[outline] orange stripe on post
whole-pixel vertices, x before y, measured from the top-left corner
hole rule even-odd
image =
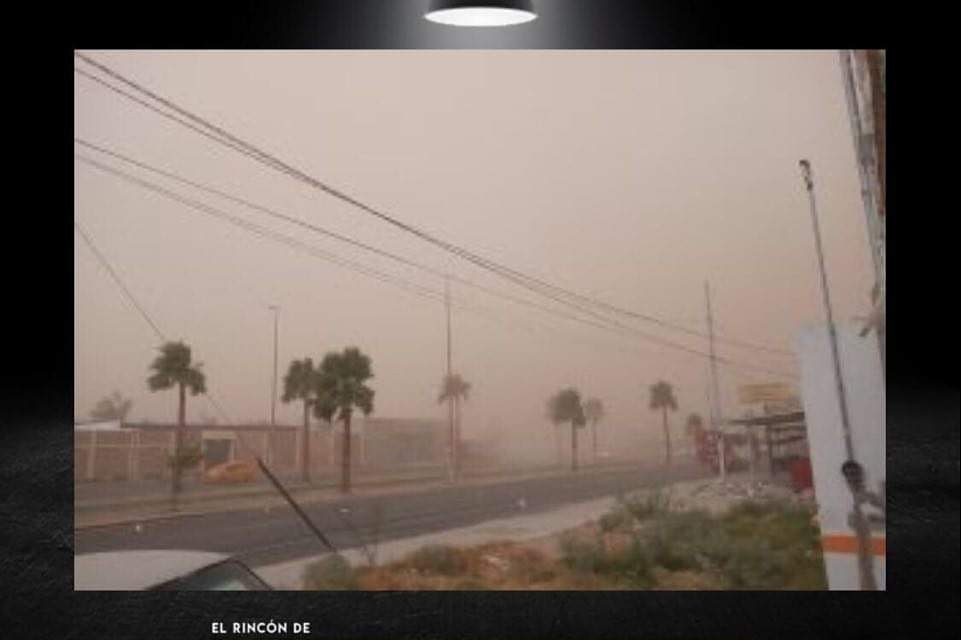
[[[824,552],[843,553],[849,553],[856,554],[858,551],[858,540],[856,536],[849,534],[830,534],[822,536],[822,549]],[[871,551],[874,556],[886,556],[886,537],[871,537]]]

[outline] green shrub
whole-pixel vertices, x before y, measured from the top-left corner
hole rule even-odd
[[[628,527],[634,520],[634,516],[625,508],[618,508],[602,516],[598,522],[603,532],[608,532]]]
[[[446,545],[427,545],[409,555],[406,559],[406,564],[415,569],[423,572],[449,576],[465,572],[467,568],[467,563],[463,554],[456,548]]]
[[[308,566],[305,571],[304,578],[304,587],[308,590],[358,590],[358,582],[354,570],[346,559],[338,553],[324,558]]]
[[[670,506],[670,495],[660,491],[656,491],[642,498],[630,500],[626,501],[624,505],[627,511],[638,521],[643,521],[669,512]]]

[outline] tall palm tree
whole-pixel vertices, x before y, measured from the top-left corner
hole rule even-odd
[[[453,423],[453,431],[450,435],[451,464],[453,476],[456,480],[460,477],[461,465],[460,457],[461,437],[461,403],[468,399],[471,384],[462,378],[460,374],[453,373],[444,377],[440,393],[438,397],[438,403],[451,402],[454,416]]]
[[[123,421],[129,413],[133,405],[132,400],[125,398],[120,392],[116,391],[109,396],[103,398],[98,402],[90,413],[90,417],[97,420],[118,420]]]
[[[284,391],[281,399],[285,404],[299,399],[303,404],[302,470],[302,478],[305,483],[310,483],[310,464],[309,460],[310,440],[310,407],[314,399],[316,383],[317,371],[314,367],[312,359],[308,357],[302,360],[293,360],[290,364],[287,373],[284,378]]]
[[[584,402],[584,410],[585,418],[591,423],[592,437],[592,449],[593,455],[592,459],[596,464],[597,458],[597,430],[596,426],[599,421],[603,419],[605,412],[602,401],[596,398],[590,398]]]
[[[587,424],[579,392],[574,388],[567,388],[560,391],[548,401],[548,416],[555,425],[571,422],[571,433],[572,471],[577,471],[577,430]]]
[[[178,417],[172,466],[172,500],[175,509],[182,487],[181,477],[183,465],[183,433],[185,425],[186,399],[187,389],[195,396],[206,392],[205,376],[201,370],[201,363],[193,363],[190,347],[182,342],[168,342],[159,347],[160,355],[156,357],[150,367],[153,373],[147,380],[150,391],[164,390],[176,387],[178,391]]]
[[[667,417],[668,410],[673,411],[677,411],[677,403],[673,388],[671,384],[662,380],[651,386],[649,390],[650,395],[649,408],[652,410],[661,410],[663,417],[663,426],[665,439],[666,453],[666,464],[670,466],[672,457],[670,435]]]
[[[366,416],[373,411],[374,390],[366,386],[365,382],[373,377],[370,358],[355,347],[348,347],[341,353],[331,352],[326,355],[320,365],[315,381],[315,391],[314,410],[315,416],[330,422],[340,419],[344,425],[344,435],[342,447],[342,466],[341,491],[345,493],[350,492],[350,479],[351,421],[354,410],[359,409]]]

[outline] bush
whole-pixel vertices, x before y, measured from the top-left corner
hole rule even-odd
[[[634,516],[625,508],[620,508],[603,515],[599,520],[599,524],[603,532],[608,532],[628,527],[634,520]]]
[[[659,515],[669,512],[670,506],[670,498],[668,494],[657,491],[643,498],[626,501],[624,504],[625,509],[638,521],[643,521]]]
[[[467,562],[462,552],[456,548],[446,545],[428,545],[407,556],[405,564],[415,569],[423,572],[449,576],[464,573],[467,569]]]
[[[305,571],[304,578],[304,587],[308,590],[358,590],[358,582],[354,570],[346,559],[338,553],[324,558],[308,566]]]
[[[648,588],[652,584],[651,573],[652,564],[649,555],[639,537],[634,537],[630,545],[623,549],[615,551],[607,551],[601,543],[581,538],[574,535],[563,536],[560,542],[563,563],[576,573],[583,575],[588,574],[602,575],[608,577],[625,586],[636,588]]]

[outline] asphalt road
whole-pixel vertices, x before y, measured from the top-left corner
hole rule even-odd
[[[359,547],[368,544],[472,525],[494,519],[549,510],[563,505],[612,495],[662,482],[704,477],[709,472],[694,466],[679,466],[669,471],[661,469],[604,471],[584,470],[576,474],[515,480],[488,484],[434,488],[402,494],[346,497],[333,501],[303,505],[310,518],[338,550]],[[143,522],[139,527],[129,524],[80,530],[75,533],[75,553],[141,549],[178,549],[212,551],[239,556],[252,566],[261,566],[323,553],[326,549],[289,506],[266,511],[262,508],[184,516],[173,519]]]

